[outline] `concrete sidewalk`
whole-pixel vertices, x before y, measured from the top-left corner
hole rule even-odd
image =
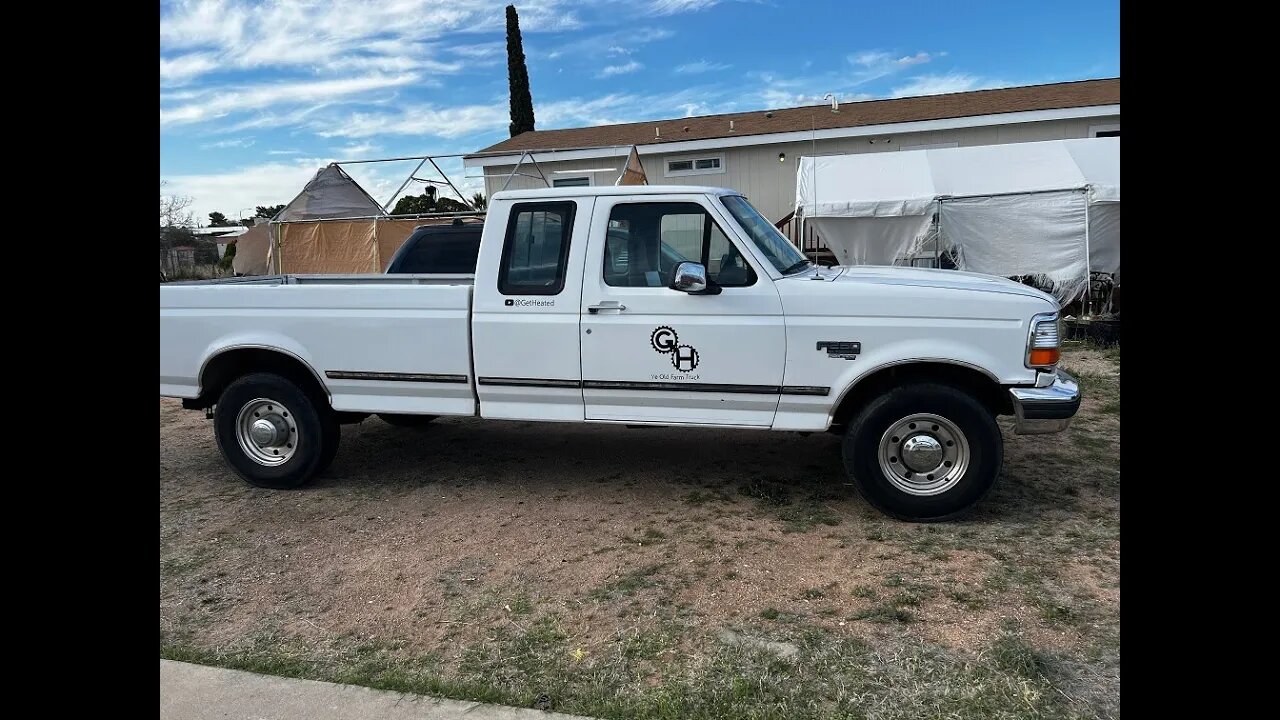
[[[591,720],[579,716],[383,691],[357,686],[284,678],[160,659],[160,720],[347,720],[358,719],[381,720]]]

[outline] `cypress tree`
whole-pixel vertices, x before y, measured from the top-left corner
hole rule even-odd
[[[510,96],[510,118],[509,132],[512,137],[526,131],[533,131],[535,127],[535,120],[526,65],[517,13],[514,5],[507,5],[506,10],[506,33]]]

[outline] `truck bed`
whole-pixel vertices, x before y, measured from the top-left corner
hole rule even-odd
[[[394,275],[376,274],[283,274],[281,275],[232,277],[204,280],[177,281],[166,283],[161,287],[184,286],[238,285],[394,285],[402,284],[425,285],[473,285],[475,274],[398,274]]]
[[[469,323],[474,276],[468,275],[283,275],[168,283],[160,286],[161,395],[193,399],[200,394],[203,370],[222,353],[259,349],[276,349],[292,355],[310,367],[331,396],[333,408],[340,411],[469,415],[475,413]]]

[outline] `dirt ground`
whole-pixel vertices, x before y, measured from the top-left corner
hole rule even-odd
[[[1021,716],[1118,716],[1119,602],[1119,353],[1089,349],[1069,352],[1064,364],[1078,373],[1087,397],[1071,431],[1053,436],[1015,436],[1004,417],[1006,463],[1000,483],[976,513],[959,522],[918,526],[886,518],[860,499],[844,477],[836,435],[622,427],[442,419],[423,429],[394,428],[374,418],[343,428],[341,449],[329,472],[295,492],[257,489],[242,482],[220,459],[209,420],[171,400],[160,400],[160,607],[162,655],[382,685],[400,677],[431,678],[425,690],[519,701],[544,684],[558,687],[560,710],[663,717],[647,699],[658,689],[711,681],[729,632],[755,643],[789,643],[804,651],[792,672],[822,681],[822,671],[802,663],[855,642],[868,653],[864,662],[885,664],[905,652],[944,657],[973,671],[956,682],[978,683],[989,659],[1002,657],[992,639],[1015,637],[1033,661],[1026,673],[997,662],[990,698],[959,706],[958,716],[982,717],[988,700]],[[898,717],[890,706],[840,696],[823,706],[783,703],[779,717],[853,706],[871,716]],[[920,677],[921,707],[936,709],[964,694]],[[726,699],[756,716],[772,716],[747,697]],[[1018,682],[1037,691],[1034,700],[1015,697]],[[756,691],[786,693],[785,683]]]

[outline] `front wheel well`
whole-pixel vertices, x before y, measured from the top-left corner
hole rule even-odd
[[[206,363],[200,375],[201,394],[194,400],[184,401],[184,406],[191,408],[208,408],[214,406],[225,389],[238,378],[254,373],[273,373],[289,380],[327,406],[329,402],[327,392],[311,368],[295,356],[279,351],[261,348],[241,348],[225,351],[215,356]]]
[[[1011,414],[1013,410],[1008,392],[996,381],[984,373],[971,367],[949,363],[921,361],[882,368],[858,379],[839,402],[833,416],[832,428],[844,427],[859,409],[863,407],[874,398],[897,386],[915,382],[933,382],[946,384],[971,394],[995,415]]]

